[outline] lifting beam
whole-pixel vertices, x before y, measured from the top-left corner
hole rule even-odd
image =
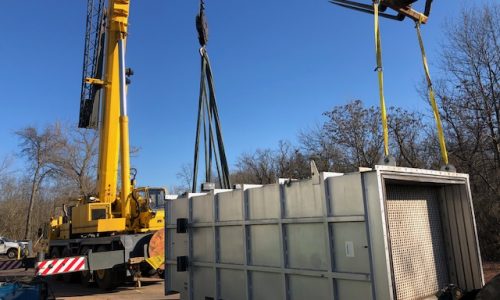
[[[418,21],[422,23],[426,23],[431,9],[431,5],[433,0],[426,0],[424,13],[414,10],[411,5],[419,0],[381,0],[379,10],[380,8],[379,16],[395,20],[401,21],[408,17],[415,21]],[[372,4],[365,4],[360,2],[347,0],[330,0],[331,3],[344,7],[368,13],[373,14],[375,13]],[[394,10],[398,14],[391,14],[385,13],[387,8]]]

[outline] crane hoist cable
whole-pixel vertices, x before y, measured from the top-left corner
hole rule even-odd
[[[427,87],[430,101],[432,108],[434,117],[436,124],[439,144],[440,146],[441,155],[445,170],[454,170],[453,166],[449,165],[448,153],[447,151],[444,133],[442,125],[439,111],[435,97],[435,94],[432,82],[424,45],[420,28],[423,21],[418,20],[420,21],[416,21],[416,30],[422,57],[423,66],[427,83]]]
[[[384,94],[384,81],[382,61],[382,53],[380,32],[379,19],[379,0],[373,0],[375,42],[376,56],[377,68],[376,68],[378,75],[379,91],[380,105],[382,125],[383,132],[384,146],[384,161],[388,164],[389,152],[389,135],[388,128],[387,113]]]
[[[206,45],[208,41],[208,27],[205,15],[205,1],[201,0],[199,13],[196,17],[196,26],[198,34],[198,39],[201,47],[199,51],[201,58],[201,73],[196,136],[195,140],[193,173],[192,192],[196,192],[197,188],[199,145],[201,137],[201,132],[203,132],[205,163],[205,182],[212,182],[212,164],[214,162],[217,173],[217,179],[221,188],[226,189],[230,188],[229,170],[224,145],[220,119],[217,105],[213,75],[208,54],[206,49]]]

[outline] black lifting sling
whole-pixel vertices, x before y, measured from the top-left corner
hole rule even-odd
[[[201,0],[199,13],[196,17],[196,25],[200,45],[201,65],[201,76],[197,124],[194,155],[194,163],[192,193],[196,192],[197,188],[198,165],[199,147],[201,136],[201,132],[203,132],[205,163],[205,182],[212,182],[212,180],[217,180],[220,188],[229,190],[230,186],[229,170],[224,147],[221,125],[218,111],[212,72],[206,46],[208,39],[208,27],[205,15],[205,2]],[[212,164],[213,160],[215,164],[217,173],[217,178],[212,178]]]

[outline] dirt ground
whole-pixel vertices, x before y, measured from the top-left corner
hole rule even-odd
[[[66,283],[52,278],[48,280],[49,295],[49,299],[57,299],[86,300],[94,299],[101,300],[113,299],[117,300],[128,299],[166,299],[170,300],[179,299],[179,295],[164,296],[164,284],[162,279],[158,278],[143,278],[140,289],[135,287],[135,283],[131,282],[124,285],[115,290],[107,292],[100,289],[95,285],[90,287],[84,287],[78,283]],[[26,270],[22,269],[4,271],[0,272],[0,281],[11,281],[16,280],[29,282],[33,277],[35,270],[31,269]]]
[[[485,283],[489,282],[490,280],[498,274],[500,274],[500,262],[483,262],[483,267]]]
[[[134,284],[130,283],[113,291],[106,292],[96,287],[85,288],[78,284],[65,284],[61,282],[53,280],[49,281],[49,292],[57,299],[85,300],[96,299],[98,300],[117,299],[180,299],[178,295],[166,296],[164,294],[164,287],[163,280],[156,278],[147,278],[142,281],[142,288],[135,288]]]
[[[134,283],[129,283],[113,291],[106,292],[96,287],[92,287],[86,288],[77,283],[73,284],[69,284],[53,279],[49,279],[49,295],[57,299],[84,300],[96,299],[101,300],[113,299],[117,300],[128,299],[180,299],[178,295],[164,296],[164,285],[163,280],[156,278],[145,278],[142,282],[142,288],[136,288]],[[500,274],[500,262],[484,262],[483,266],[485,278],[485,282],[491,280],[495,275]],[[0,275],[10,277],[16,277],[20,278],[24,276],[31,277],[35,270],[31,269],[27,271],[21,270],[5,271]]]

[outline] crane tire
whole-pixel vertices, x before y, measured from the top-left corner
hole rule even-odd
[[[118,275],[116,271],[112,269],[106,269],[102,270],[96,270],[95,273],[95,279],[99,288],[100,288],[107,291],[115,289],[118,283]],[[106,246],[102,245],[98,247],[96,252],[103,252],[108,250]]]
[[[92,281],[92,271],[88,270],[87,270],[80,272],[80,282],[82,286],[87,287],[91,286],[93,282]],[[80,255],[82,255],[86,256],[91,248],[87,246],[85,246],[80,249]]]

